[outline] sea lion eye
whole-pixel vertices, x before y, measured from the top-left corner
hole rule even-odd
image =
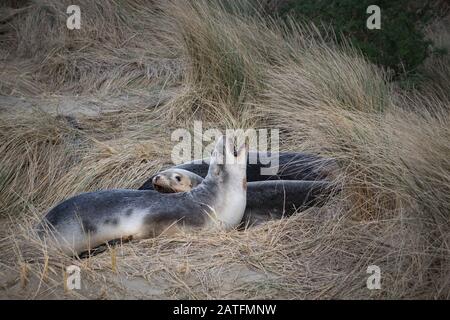
[[[179,182],[181,182],[181,177],[179,176],[175,176],[175,179]]]

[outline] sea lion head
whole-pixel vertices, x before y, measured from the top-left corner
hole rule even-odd
[[[212,220],[221,227],[227,229],[237,226],[241,221],[245,211],[246,205],[246,183],[247,153],[248,147],[246,143],[242,143],[239,148],[235,148],[234,140],[230,138],[222,136],[218,140],[211,155],[208,173],[203,184],[213,190],[214,198],[210,205],[213,209]]]
[[[246,142],[242,143],[237,149],[232,138],[221,136],[218,140],[211,155],[208,177],[215,179],[224,184],[227,184],[231,181],[236,182],[236,185],[243,186],[243,180],[246,180],[246,173],[248,150],[248,146]]]
[[[172,168],[163,171],[159,173],[152,178],[152,182],[153,186],[156,191],[164,193],[168,193],[187,192],[194,188],[202,182],[203,178],[187,170],[181,169]]]

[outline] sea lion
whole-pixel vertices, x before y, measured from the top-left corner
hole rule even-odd
[[[308,207],[321,205],[328,195],[330,195],[335,189],[331,183],[327,181],[268,180],[268,181],[247,182],[247,203],[243,219],[243,225],[251,225],[272,219],[279,219],[284,216],[289,216],[296,212]],[[203,178],[192,172],[186,170],[175,168],[162,171],[153,178],[153,188],[161,193],[186,192],[202,183]]]
[[[199,185],[187,192],[177,193],[162,193],[152,190],[107,190],[80,194],[62,202],[48,212],[38,227],[39,235],[44,236],[67,253],[76,254],[89,250],[114,239],[132,238],[137,239],[154,237],[163,232],[174,232],[181,228],[189,230],[210,227],[217,227],[225,229],[236,227],[241,221],[246,205],[246,173],[247,145],[242,145],[239,149],[235,149],[232,140],[221,137],[216,144],[211,159],[207,176]]]
[[[157,174],[152,178],[152,182],[153,188],[157,191],[164,193],[169,193],[184,192],[189,191],[198,185],[203,181],[203,178],[189,171],[182,169],[178,169],[174,168],[167,170],[163,171]]]
[[[249,152],[247,163],[247,182],[274,180],[302,180],[311,181],[328,180],[333,177],[337,170],[337,162],[333,159],[320,157],[312,154],[296,152],[283,152],[275,153]],[[200,160],[195,160],[172,167],[171,169],[182,169],[194,173],[203,178],[207,175],[210,158],[205,158]],[[154,176],[151,176],[138,190],[144,190],[153,189],[153,180]],[[266,175],[262,173],[261,169],[265,169],[273,167],[277,174]],[[277,167],[271,166],[272,163],[278,163]],[[256,163],[250,163],[250,159],[256,160]],[[261,163],[263,158],[265,163],[269,163],[266,165]],[[274,160],[278,157],[277,161]]]

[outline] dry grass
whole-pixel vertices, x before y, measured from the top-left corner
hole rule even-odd
[[[449,86],[450,82],[450,57],[448,53],[444,55],[433,55],[426,60],[423,69],[429,81],[424,91],[428,92],[444,101],[449,102],[450,98],[450,90]],[[435,22],[428,26],[426,33],[427,37],[432,40],[435,47],[448,52],[450,51],[450,32],[448,27],[450,24],[450,14],[440,20]]]
[[[425,91],[405,92],[388,82],[385,72],[370,64],[350,47],[337,47],[330,36],[319,35],[313,26],[304,26],[265,19],[244,0],[245,10],[237,10],[235,6],[212,2],[175,0],[156,4],[151,1],[111,1],[102,7],[93,1],[78,1],[85,16],[81,30],[74,33],[64,28],[66,2],[48,0],[24,4],[13,1],[2,3],[0,41],[2,48],[0,91],[3,95],[19,96],[44,102],[51,94],[56,99],[81,94],[102,107],[108,106],[101,97],[115,98],[130,94],[136,97],[133,104],[114,112],[91,115],[75,114],[75,121],[37,109],[31,112],[0,111],[0,214],[2,218],[0,249],[0,297],[33,298],[290,298],[314,299],[335,298],[409,298],[450,299],[450,144],[448,61],[430,59],[426,65],[431,79]],[[204,120],[204,127],[259,127],[280,129],[282,150],[305,150],[337,159],[340,169],[335,181],[343,190],[322,208],[313,208],[289,218],[270,222],[242,231],[175,235],[124,244],[87,259],[72,259],[38,241],[31,228],[52,205],[75,193],[108,188],[136,188],[148,177],[170,163],[171,133],[177,127],[192,128],[192,119]],[[68,291],[64,285],[64,266],[78,265],[82,271],[82,291]],[[382,290],[366,289],[367,265],[377,264],[382,270]],[[166,103],[155,103],[155,92],[171,89],[174,94]]]
[[[112,1],[102,4],[88,0],[76,2],[82,9],[82,28],[73,32],[66,27],[66,8],[73,3],[69,1],[31,1],[17,9],[3,8],[0,20],[8,26],[0,39],[4,51],[0,79],[0,91],[4,94],[38,94],[44,92],[57,92],[109,94],[120,93],[123,88],[127,88],[127,92],[143,89],[161,81],[160,85],[170,82],[178,77],[180,65],[176,55],[165,43],[165,39],[155,32],[158,21],[155,16],[153,1],[134,1],[130,2]]]

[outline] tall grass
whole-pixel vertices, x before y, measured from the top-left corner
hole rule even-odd
[[[422,91],[426,93],[430,92],[432,96],[435,96],[447,103],[450,99],[450,53],[450,33],[449,29],[450,21],[450,17],[448,14],[447,16],[431,24],[426,30],[426,36],[433,41],[435,49],[442,51],[440,54],[434,54],[426,60],[422,68],[426,77],[426,81]]]
[[[404,91],[389,81],[387,73],[367,61],[349,45],[336,46],[332,34],[321,35],[315,27],[267,19],[250,2],[173,0],[156,4],[144,1],[110,2],[104,6],[85,1],[81,6],[87,8],[86,27],[76,36],[48,21],[60,21],[59,2],[47,0],[11,10],[11,26],[1,38],[18,57],[2,59],[2,63],[22,77],[15,82],[2,73],[0,80],[2,93],[36,94],[41,90],[62,94],[66,92],[98,95],[154,88],[154,80],[162,87],[170,87],[176,94],[166,104],[150,110],[145,107],[146,98],[129,110],[95,117],[76,116],[82,129],[75,128],[64,119],[42,114],[2,115],[0,126],[0,183],[2,214],[9,217],[1,244],[1,276],[13,297],[21,283],[7,282],[9,273],[27,278],[27,297],[46,296],[65,297],[60,268],[68,263],[79,264],[87,278],[87,284],[101,283],[104,289],[86,288],[78,297],[284,298],[449,298],[450,242],[450,125],[449,102],[445,92],[448,69],[443,60],[428,60],[429,90]],[[168,163],[171,147],[170,132],[180,126],[192,126],[192,119],[202,119],[208,127],[259,127],[280,129],[282,150],[307,151],[336,159],[338,166],[334,182],[342,190],[322,208],[314,208],[285,219],[270,222],[242,231],[177,235],[130,243],[112,251],[84,260],[71,260],[48,248],[32,235],[31,226],[48,208],[72,194],[105,188],[135,187]],[[367,266],[377,264],[382,270],[382,290],[366,289]],[[145,293],[135,293],[129,278],[141,280],[137,286]],[[155,65],[158,71],[148,77],[144,69]],[[42,62],[39,71],[26,66],[34,61]],[[142,57],[143,64],[136,64],[137,57]]]
[[[0,75],[0,89],[3,94],[39,94],[45,92],[51,93],[64,91],[74,93],[121,93],[123,88],[139,90],[151,85],[163,77],[165,82],[178,77],[180,65],[176,55],[165,45],[165,39],[155,32],[157,22],[152,1],[134,1],[130,2],[110,1],[103,3],[87,0],[77,1],[80,7],[82,28],[78,30],[69,30],[66,26],[66,8],[74,3],[70,1],[31,1],[17,9],[5,9],[0,17],[0,21],[10,26],[0,37],[4,57],[1,61],[5,69]],[[13,82],[12,77],[18,79]],[[1,5],[7,7],[7,3]]]
[[[227,1],[210,2],[206,1],[167,1],[162,6],[164,21],[168,22],[174,35],[174,46],[181,47],[185,68],[182,83],[185,89],[169,106],[172,117],[190,118],[195,116],[216,121],[225,116],[231,123],[233,118],[238,119],[242,123],[253,117],[248,108],[248,103],[254,100],[256,95],[262,87],[266,64],[275,57],[282,41],[278,30],[273,28],[273,21],[264,22],[260,13],[246,1],[231,2]]]

